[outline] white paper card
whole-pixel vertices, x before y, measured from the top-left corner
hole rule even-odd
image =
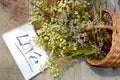
[[[48,57],[44,49],[40,48],[39,48],[31,41],[36,34],[31,24],[27,23],[23,25],[18,27],[18,28],[12,30],[8,32],[7,32],[2,36],[11,53],[16,62],[22,73],[25,79],[25,80],[29,80],[30,79],[39,73],[40,73],[40,66],[42,66],[44,64]]]

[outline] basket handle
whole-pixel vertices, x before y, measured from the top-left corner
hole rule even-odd
[[[119,18],[115,13],[108,9],[104,8],[101,10],[104,11],[108,13],[109,13],[110,17],[111,16],[113,23],[113,25],[116,23]]]

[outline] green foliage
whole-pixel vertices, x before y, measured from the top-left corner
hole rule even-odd
[[[41,36],[37,37],[37,40],[36,40],[38,44],[42,45],[43,48],[47,50],[47,49],[51,51],[51,55],[59,56],[63,56],[64,58],[64,55],[72,51],[77,50],[77,45],[74,39],[70,38],[71,37],[66,36],[60,25],[55,24],[53,25],[54,24],[50,25],[47,24],[42,27],[44,28],[41,28],[41,29],[37,31],[38,35],[39,35]]]
[[[88,2],[85,0],[79,0],[81,1],[75,0],[34,0],[31,2],[35,5],[33,9],[33,15],[31,18],[31,22],[33,25],[38,35],[38,36],[35,37],[34,40],[38,46],[42,46],[48,53],[49,55],[49,59],[47,63],[46,61],[47,68],[52,74],[53,77],[55,77],[59,76],[59,71],[64,63],[72,59],[76,56],[82,55],[83,56],[96,57],[103,56],[105,52],[101,51],[101,46],[96,46],[96,43],[94,39],[96,34],[101,33],[99,34],[103,34],[103,35],[98,35],[100,36],[98,40],[99,40],[101,44],[104,39],[101,39],[104,35],[104,31],[95,31],[86,32],[81,34],[78,31],[87,26],[96,24],[100,23],[98,19],[100,18],[96,12],[96,15],[94,10],[91,10],[92,12],[87,11],[88,6]],[[93,18],[93,20],[89,19],[92,18]],[[93,39],[89,38],[92,37]],[[100,15],[101,17],[101,12]],[[93,13],[93,17],[92,15]],[[102,52],[103,54],[101,54]],[[99,54],[96,54],[97,53]]]

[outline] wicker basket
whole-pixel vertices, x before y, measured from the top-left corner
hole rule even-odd
[[[113,27],[112,32],[112,44],[111,48],[109,52],[104,59],[100,60],[94,60],[87,57],[88,58],[85,58],[88,63],[95,66],[99,66],[110,67],[119,67],[120,65],[120,18],[117,18],[119,17],[115,15],[112,11],[105,9],[102,10],[106,12],[107,12],[107,14],[108,12],[111,17],[113,22],[113,26],[111,27]]]

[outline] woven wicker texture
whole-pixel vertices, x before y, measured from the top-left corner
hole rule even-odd
[[[113,27],[112,32],[112,44],[111,48],[109,52],[105,58],[101,60],[94,60],[87,58],[86,59],[87,62],[92,65],[97,66],[112,67],[119,67],[120,65],[120,18],[113,13],[112,11],[105,9],[102,10],[106,12],[107,12],[107,14],[108,12],[111,17],[113,22],[113,26],[111,27]]]

